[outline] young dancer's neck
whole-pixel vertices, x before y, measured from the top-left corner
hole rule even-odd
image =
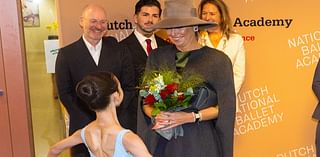
[[[111,105],[104,110],[97,112],[96,113],[97,118],[96,121],[99,125],[108,125],[106,126],[115,125],[120,125],[120,124],[117,117],[116,109],[114,105],[110,104]]]

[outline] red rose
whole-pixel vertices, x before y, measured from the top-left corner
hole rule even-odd
[[[170,83],[172,84],[168,84],[166,87],[166,89],[167,89],[169,93],[173,93],[176,89],[177,91],[178,85],[177,83]]]
[[[178,101],[182,102],[185,98],[184,94],[180,95],[178,95]]]
[[[156,100],[154,96],[150,94],[150,95],[147,96],[144,100],[144,104],[148,104],[153,105],[154,104]]]
[[[160,91],[160,95],[163,100],[167,99],[166,98],[169,94],[173,94],[176,89],[177,89],[178,85],[177,83],[173,83],[169,84],[165,87],[166,88]]]
[[[165,89],[160,91],[160,95],[162,99],[163,100],[167,99],[166,98],[170,93],[166,87]]]

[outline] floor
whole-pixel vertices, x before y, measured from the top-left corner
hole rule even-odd
[[[45,157],[50,146],[57,142],[65,137],[65,126],[64,117],[59,100],[55,98],[56,95],[53,89],[53,85],[52,78],[53,80],[53,75],[46,72],[45,58],[44,53],[28,53],[27,56],[28,71],[29,83],[30,96],[33,128],[34,142],[35,151],[36,157]],[[59,157],[68,157],[68,151],[64,151]]]

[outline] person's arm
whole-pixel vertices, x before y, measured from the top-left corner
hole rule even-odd
[[[159,53],[154,51],[156,51],[159,49],[154,49],[150,55],[147,59],[146,63],[145,72],[151,71],[155,69],[157,69],[156,63],[158,62],[153,58],[156,58],[152,56],[156,53]],[[142,108],[144,113],[150,118],[152,118],[152,117],[151,113],[153,108],[152,105],[142,104]]]
[[[155,118],[156,122],[161,126],[166,126],[161,129],[167,129],[171,128],[188,123],[192,123],[196,122],[196,120],[195,113],[191,112],[160,112]],[[198,111],[200,118],[198,122],[215,119],[218,117],[219,110],[218,107],[209,107]]]
[[[319,101],[320,99],[320,59],[315,70],[314,75],[312,86],[313,91],[317,97]]]
[[[234,84],[232,65],[230,59],[227,57],[219,57],[221,58],[216,58],[214,67],[219,67],[219,75],[213,75],[214,79],[211,82],[217,94],[217,98],[218,102],[217,103],[219,107],[219,113],[214,125],[220,142],[221,154],[224,157],[233,157],[234,129],[235,125],[236,105],[236,100]]]
[[[245,78],[245,51],[243,39],[242,40],[241,36],[238,42],[237,49],[234,50],[238,52],[234,53],[236,54],[233,67],[234,79],[235,90],[236,94],[238,94],[244,82]]]
[[[48,152],[47,157],[56,157],[64,150],[72,147],[78,144],[82,143],[82,141],[80,135],[80,130],[77,131],[72,135],[60,141],[54,145],[50,147],[49,151]]]
[[[200,110],[199,112],[201,116],[200,121],[198,122],[209,120],[216,119],[218,116],[219,110],[218,106],[216,107],[210,107]]]
[[[150,154],[142,140],[135,134],[131,132],[125,134],[123,140],[123,144],[126,150],[135,157],[151,157],[151,154]]]
[[[143,105],[143,110],[146,115],[150,118],[152,118],[152,117],[151,113],[153,109],[152,105]]]
[[[122,108],[126,108],[130,105],[138,102],[132,102],[133,99],[135,94],[136,89],[135,88],[135,78],[133,65],[130,53],[127,51],[129,51],[127,47],[121,47],[122,51],[122,62],[120,78],[118,78],[120,82],[124,92],[124,98],[122,103],[123,104],[119,106]]]
[[[73,103],[75,95],[72,94],[74,89],[73,88],[73,84],[68,65],[68,59],[65,54],[63,47],[62,49],[60,49],[56,60],[55,67],[55,77],[57,85],[58,92],[59,98],[62,103],[68,112],[72,111]]]

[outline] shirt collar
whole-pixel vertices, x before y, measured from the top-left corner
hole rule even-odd
[[[155,36],[153,33],[152,36],[148,38],[143,35],[135,29],[134,32],[134,33],[139,41],[141,43],[145,43],[146,38],[147,39],[151,39],[151,40],[153,43],[156,42]]]
[[[96,44],[98,45],[94,46],[87,41],[83,35],[82,38],[84,40],[85,44],[89,50],[93,50],[96,51],[100,49],[101,51],[102,43],[102,39],[100,39],[100,41]]]

